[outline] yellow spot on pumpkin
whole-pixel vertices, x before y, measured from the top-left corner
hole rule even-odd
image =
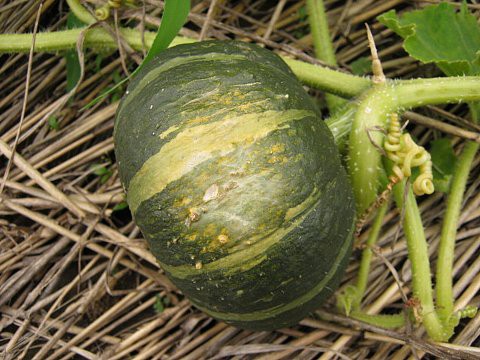
[[[277,143],[279,144],[274,144],[270,149],[270,154],[280,153],[285,151],[285,145],[281,143]]]
[[[203,232],[204,237],[210,238],[214,236],[217,232],[217,228],[215,224],[213,223],[209,223],[205,228]]]
[[[233,94],[236,98],[240,99],[244,99],[246,95],[241,92],[237,89],[236,88],[233,92]]]
[[[186,240],[195,241],[197,237],[197,234],[193,233],[195,234],[191,234],[185,237],[188,239]]]
[[[192,200],[190,198],[186,197],[180,199],[176,199],[173,205],[175,207],[181,207],[186,206],[191,203]]]
[[[295,155],[293,159],[295,163],[296,162],[303,160],[304,156],[304,154],[298,154],[296,155]]]
[[[211,121],[213,117],[213,115],[208,115],[210,116],[202,116],[196,117],[192,119],[187,121],[185,124],[188,125],[199,124],[203,123],[207,123]]]
[[[268,161],[268,163],[273,164],[280,163],[284,163],[288,162],[288,157],[284,156],[272,156]]]
[[[253,108],[253,105],[249,103],[250,104],[240,104],[235,108],[238,110],[246,112],[247,111]]]
[[[254,143],[255,139],[253,136],[248,136],[250,137],[246,137],[244,140],[245,145],[246,144],[250,144]]]
[[[217,237],[219,238],[217,238],[220,243],[221,244],[225,244],[227,243],[229,239],[227,235],[223,234],[222,234]]]

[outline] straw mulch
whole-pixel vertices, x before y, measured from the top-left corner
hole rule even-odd
[[[206,358],[257,359],[341,359],[479,358],[480,316],[462,321],[451,344],[434,344],[427,341],[422,329],[389,331],[352,320],[336,313],[333,299],[295,327],[269,332],[254,332],[237,329],[215,321],[194,308],[166,278],[147,249],[141,234],[132,221],[128,209],[122,209],[123,194],[114,158],[112,134],[118,91],[89,108],[82,108],[124,75],[119,53],[95,53],[89,49],[85,54],[85,76],[72,101],[59,108],[59,99],[66,94],[66,61],[62,54],[33,54],[25,113],[14,156],[0,200],[0,357],[7,359],[201,359]],[[312,62],[312,44],[305,16],[304,1],[216,1],[215,11],[208,12],[210,0],[195,1],[188,23],[180,34],[191,37],[233,38],[261,43],[282,54],[292,54]],[[403,51],[399,39],[375,20],[376,15],[393,8],[400,11],[422,6],[435,1],[372,0],[344,1],[326,0],[326,6],[340,66],[348,71],[352,61],[369,55],[364,23],[370,23],[387,77],[403,78],[440,75],[434,67],[419,64]],[[402,232],[396,241],[399,213],[392,209],[387,216],[372,268],[364,308],[373,313],[397,311],[405,306],[399,287],[408,298],[411,272]],[[455,286],[456,306],[479,305],[480,271],[480,192],[480,159],[478,155],[468,185],[455,254]],[[28,55],[0,56],[0,91],[1,173],[5,173],[22,114],[27,77]],[[0,2],[0,32],[33,32],[39,0]],[[445,199],[441,193],[422,200],[421,206],[434,265]],[[464,105],[418,109],[425,116],[449,123],[461,131],[479,132],[478,128],[466,127],[463,117],[468,113]],[[39,25],[41,31],[65,28],[67,6],[64,1],[45,0]],[[163,3],[157,0],[145,0],[146,26],[158,26]],[[416,124],[409,128],[422,143],[445,134],[434,128]],[[359,249],[353,253],[343,286],[355,278],[360,253]],[[140,8],[119,13],[121,18],[142,19]],[[464,139],[456,137],[456,151],[461,149]],[[387,263],[396,268],[397,284]],[[133,55],[126,54],[125,63],[133,64]],[[410,121],[420,121],[417,115],[409,114]],[[312,91],[322,104],[322,94]],[[368,226],[359,239],[365,239]]]

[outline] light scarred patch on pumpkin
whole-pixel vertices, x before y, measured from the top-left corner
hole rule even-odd
[[[219,196],[219,188],[217,184],[212,184],[205,192],[205,193],[202,200],[205,202],[208,202],[215,199]]]

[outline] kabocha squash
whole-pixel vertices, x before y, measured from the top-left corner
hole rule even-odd
[[[276,54],[255,45],[238,42],[207,41],[169,48],[146,65],[132,81],[117,111],[114,136],[119,172],[133,216],[148,242],[151,250],[169,277],[197,307],[213,317],[243,328],[272,329],[294,324],[320,305],[332,292],[339,282],[350,253],[354,215],[353,194],[332,137],[315,106],[286,64]]]

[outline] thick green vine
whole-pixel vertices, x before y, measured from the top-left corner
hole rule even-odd
[[[428,256],[428,249],[420,213],[411,186],[404,179],[394,187],[394,196],[398,207],[404,211],[404,222],[403,227],[407,241],[407,245],[409,257],[412,264],[412,284],[414,297],[420,299],[422,321],[430,337],[435,340],[440,341],[448,341],[449,335],[445,330],[436,310],[433,299],[433,292],[430,271],[430,264]]]
[[[329,31],[327,17],[323,0],[307,0],[306,4],[308,15],[308,19],[313,40],[315,56],[319,59],[332,66],[337,66],[336,58]],[[346,101],[332,94],[326,93],[325,97],[330,113],[342,106]]]
[[[353,123],[349,141],[349,167],[351,172],[353,185],[357,203],[357,208],[360,213],[364,211],[375,201],[378,191],[378,175],[380,167],[380,153],[377,148],[383,145],[383,134],[380,130],[385,126],[389,114],[409,108],[426,105],[446,103],[455,103],[465,101],[475,101],[480,99],[480,77],[452,77],[448,78],[419,79],[403,81],[391,81],[382,86],[377,86],[367,91],[360,97],[358,106]]]
[[[442,227],[441,237],[438,256],[438,264],[436,274],[437,283],[436,286],[436,292],[438,308],[439,313],[443,322],[448,323],[454,312],[452,278],[452,273],[455,243],[457,231],[457,226],[468,176],[475,156],[479,148],[479,143],[468,142],[465,146],[458,160],[447,201],[446,211]]]
[[[284,57],[285,61],[300,80],[310,86],[328,91],[347,98],[358,95],[370,85],[369,79],[360,77],[323,67]],[[35,51],[40,52],[54,52],[75,49],[77,39],[83,31],[87,31],[84,43],[85,47],[95,49],[99,51],[117,49],[117,42],[104,28],[94,28],[86,30],[86,28],[73,29],[47,33],[40,33],[36,34]],[[28,52],[32,42],[32,34],[0,34],[0,53],[7,53]],[[140,31],[127,28],[120,28],[121,34],[133,49],[140,51],[143,47]],[[194,42],[194,39],[177,36],[172,42],[170,46]],[[149,49],[156,35],[152,32],[144,31],[145,45]]]

